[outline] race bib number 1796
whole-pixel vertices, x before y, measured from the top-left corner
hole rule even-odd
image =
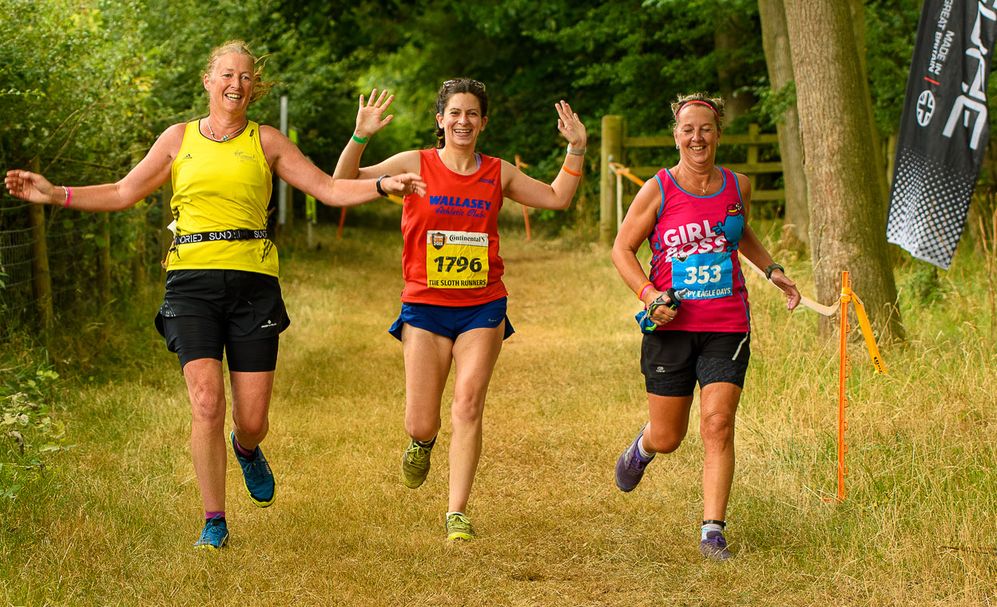
[[[433,288],[460,289],[485,287],[488,283],[488,237],[487,233],[435,230],[427,231],[426,255],[427,286]]]

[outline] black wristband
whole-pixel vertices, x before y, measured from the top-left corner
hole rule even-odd
[[[379,195],[383,197],[387,197],[388,195],[383,189],[381,184],[382,180],[391,176],[386,174],[377,178],[376,183],[376,189]]]
[[[778,269],[779,270],[785,272],[784,267],[777,263],[773,263],[766,267],[764,271],[765,275],[768,280],[771,280],[771,276],[774,271]]]

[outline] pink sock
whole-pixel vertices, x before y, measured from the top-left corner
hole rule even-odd
[[[251,451],[242,446],[236,438],[234,441],[234,446],[238,453],[244,457],[250,458],[253,457],[255,450]]]

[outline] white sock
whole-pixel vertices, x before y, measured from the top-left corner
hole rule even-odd
[[[701,540],[707,540],[707,533],[711,531],[716,531],[723,532],[724,528],[721,524],[715,523],[708,523],[702,525],[701,530]]]
[[[641,435],[640,439],[637,444],[639,454],[643,460],[648,461],[654,457],[655,453],[650,453],[646,451],[643,445],[643,435]]]

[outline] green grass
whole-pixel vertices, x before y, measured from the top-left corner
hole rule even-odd
[[[443,535],[449,429],[448,408],[429,480],[416,492],[400,483],[399,458],[407,440],[403,427],[403,371],[400,345],[385,332],[399,309],[401,241],[397,231],[348,226],[345,240],[335,240],[333,228],[319,231],[320,251],[284,247],[282,281],[293,324],[283,338],[266,451],[279,481],[277,503],[264,511],[251,506],[231,457],[228,480],[231,546],[218,554],[201,554],[190,547],[200,529],[199,499],[188,450],[189,411],[181,375],[148,322],[112,341],[114,366],[89,381],[60,366],[65,385],[56,404],[68,448],[51,454],[44,474],[0,505],[0,603],[19,605],[829,605],[997,605],[997,355],[990,334],[985,281],[966,256],[942,279],[938,298],[929,305],[904,307],[908,342],[881,346],[890,375],[874,375],[861,339],[850,343],[848,499],[834,504],[836,464],[837,347],[816,337],[817,317],[808,311],[785,314],[779,293],[752,277],[753,356],[738,418],[738,466],[728,519],[735,560],[723,565],[704,563],[697,550],[702,450],[694,414],[687,442],[674,454],[656,459],[638,490],[623,495],[612,484],[612,464],[646,418],[646,400],[638,365],[640,336],[631,317],[638,303],[617,276],[604,249],[573,241],[523,241],[522,232],[509,231],[503,243],[515,336],[507,341],[491,384],[485,418],[484,450],[469,511],[481,539],[468,545],[448,546]],[[813,293],[806,260],[786,264],[808,293]],[[149,300],[140,315],[150,318],[156,304]]]

